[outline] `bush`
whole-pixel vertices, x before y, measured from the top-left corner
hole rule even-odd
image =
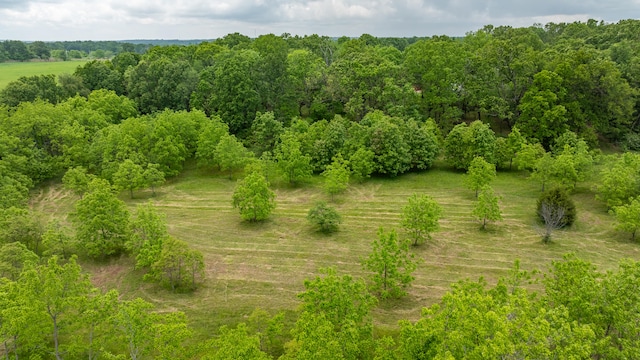
[[[539,198],[537,202],[537,215],[541,222],[545,223],[549,221],[550,215],[558,214],[562,212],[563,214],[557,218],[556,228],[560,228],[571,225],[574,223],[576,216],[576,209],[575,204],[568,194],[567,191],[560,187],[556,187],[544,192]],[[550,211],[553,214],[549,214]]]
[[[339,224],[342,222],[341,217],[338,212],[334,208],[329,206],[324,202],[318,202],[314,207],[310,209],[308,213],[307,218],[310,222],[318,227],[320,231],[327,233],[337,231]]]

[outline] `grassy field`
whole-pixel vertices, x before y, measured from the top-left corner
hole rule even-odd
[[[203,336],[213,334],[219,325],[243,322],[256,306],[274,312],[281,310],[290,312],[297,307],[296,293],[303,291],[303,281],[316,275],[319,268],[333,266],[340,272],[365,277],[359,262],[366,257],[380,225],[387,230],[399,229],[400,212],[408,197],[415,192],[432,195],[444,208],[440,230],[430,242],[411,249],[422,262],[415,273],[416,279],[406,298],[382,303],[374,312],[375,320],[380,329],[393,328],[399,319],[418,319],[422,308],[439,300],[453,282],[465,278],[478,279],[481,275],[491,284],[508,272],[515,259],[520,259],[523,269],[546,269],[552,260],[560,259],[564,253],[574,252],[580,257],[594,263],[601,270],[615,269],[620,258],[627,257],[640,260],[640,246],[629,241],[628,235],[613,231],[613,221],[603,205],[595,200],[589,184],[578,188],[573,196],[577,204],[579,218],[571,229],[556,232],[553,244],[543,245],[534,220],[535,203],[540,190],[539,185],[530,181],[521,173],[500,173],[493,185],[500,197],[504,219],[482,231],[470,215],[474,201],[474,193],[464,188],[461,174],[440,167],[420,174],[408,174],[395,179],[373,179],[353,186],[335,203],[344,220],[340,231],[333,235],[317,234],[306,221],[306,213],[316,200],[329,200],[320,190],[320,177],[301,188],[276,187],[277,208],[269,221],[259,224],[241,223],[238,212],[230,206],[235,180],[190,169],[161,188],[156,198],[150,198],[150,192],[140,191],[132,202],[122,195],[133,210],[137,204],[151,200],[167,217],[171,234],[188,242],[205,254],[207,281],[195,294],[172,294],[140,280],[142,274],[132,270],[132,262],[124,257],[101,266],[86,264],[96,284],[105,288],[117,287],[125,297],[141,296],[162,308],[183,310]],[[65,219],[77,197],[62,190],[59,183],[40,188],[33,198],[33,207],[47,216]]]
[[[51,62],[26,62],[4,63],[0,63],[0,89],[3,89],[8,83],[17,79],[22,76],[28,76],[50,74],[58,75],[64,73],[73,73],[77,66],[84,64],[87,61],[53,61]]]

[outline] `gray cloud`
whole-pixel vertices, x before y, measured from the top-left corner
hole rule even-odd
[[[89,0],[0,0],[0,37],[27,40],[167,38],[213,38],[237,31],[251,36],[265,33],[320,34],[334,36],[344,35],[353,36],[368,33],[378,36],[420,36],[440,34],[459,35],[478,29],[485,24],[523,26],[539,23],[584,20],[591,18],[607,21],[616,21],[627,18],[632,14],[640,14],[640,0],[610,0],[606,1],[582,0],[479,0],[368,0],[221,0],[102,0],[98,2]]]

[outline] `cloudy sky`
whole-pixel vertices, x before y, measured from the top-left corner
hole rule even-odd
[[[334,36],[356,36],[367,33],[377,36],[427,36],[443,34],[457,36],[476,30],[487,24],[519,26],[527,26],[537,23],[585,21],[590,18],[612,22],[629,18],[640,18],[640,0],[398,0],[172,0],[0,0],[0,39],[33,40],[112,40],[135,39],[204,39],[217,38],[229,33],[237,32],[250,36],[272,33],[279,35],[286,32],[296,35],[315,34]]]

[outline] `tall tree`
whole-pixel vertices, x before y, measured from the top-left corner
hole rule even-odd
[[[488,221],[497,221],[502,220],[502,216],[498,202],[499,197],[495,195],[493,190],[490,186],[486,185],[480,189],[477,201],[472,212],[473,216],[482,223],[482,229],[485,229]]]
[[[439,229],[439,220],[442,213],[442,209],[433,198],[425,194],[419,195],[414,193],[408,200],[408,204],[403,207],[401,224],[413,240],[414,246],[426,238],[431,240],[431,233]]]
[[[312,174],[311,161],[310,157],[302,153],[300,143],[293,134],[284,133],[281,140],[275,150],[275,156],[278,167],[288,183],[294,185],[309,178]]]
[[[399,239],[394,229],[386,234],[381,227],[378,231],[378,238],[373,241],[372,246],[372,251],[363,263],[364,269],[373,273],[373,290],[379,293],[382,298],[396,298],[406,295],[406,288],[412,282],[414,278],[411,274],[416,268],[416,263],[413,259],[413,257],[408,251],[408,243]]]
[[[475,197],[477,198],[480,189],[490,184],[496,177],[495,165],[487,162],[484,158],[477,156],[471,162],[467,172],[467,175],[464,180],[467,187],[475,192]]]
[[[80,246],[92,257],[104,259],[108,256],[116,254],[123,250],[126,241],[129,235],[129,213],[124,202],[118,199],[112,191],[110,186],[105,180],[94,180],[90,185],[90,189],[83,198],[76,203],[76,208],[73,219],[76,229],[76,237]]]
[[[269,184],[263,174],[257,171],[252,171],[243,179],[239,181],[233,194],[232,201],[234,208],[239,208],[242,220],[252,221],[251,222],[264,220],[268,217],[275,207],[275,193],[269,188]]]

